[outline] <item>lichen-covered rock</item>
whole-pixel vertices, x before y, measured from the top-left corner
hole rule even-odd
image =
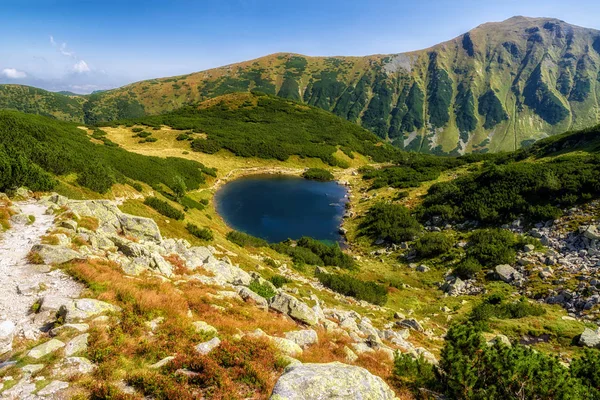
[[[499,265],[495,267],[495,272],[498,278],[504,282],[509,283],[513,282],[513,281],[522,279],[522,275],[516,270],[512,266],[505,264],[503,265]]]
[[[248,286],[251,283],[252,279],[248,273],[237,267],[223,260],[217,260],[214,256],[209,256],[202,265],[203,268],[213,274],[215,282],[220,285],[228,284]]]
[[[270,307],[275,310],[288,315],[293,318],[308,325],[315,325],[318,323],[318,319],[315,313],[308,305],[288,294],[280,292],[269,301]]]
[[[82,357],[67,357],[59,364],[56,367],[53,371],[53,376],[60,379],[70,379],[77,376],[82,375],[90,374],[97,368],[91,361],[86,358]]]
[[[312,329],[304,329],[306,330],[291,331],[285,333],[285,338],[292,341],[301,347],[305,348],[313,344],[318,343],[318,336],[316,331]]]
[[[69,341],[66,345],[64,352],[66,357],[72,356],[78,353],[81,353],[87,351],[89,334],[85,333],[77,336]]]
[[[0,355],[4,354],[12,350],[12,346],[15,330],[16,329],[15,324],[11,321],[7,321],[0,322]]]
[[[209,353],[220,345],[221,342],[219,338],[216,337],[206,342],[201,343],[195,346],[195,350],[200,354],[205,355]]]
[[[55,351],[59,349],[64,347],[66,345],[62,341],[55,339],[50,340],[37,346],[30,350],[27,355],[32,358],[38,359]]]
[[[85,257],[68,247],[61,246],[57,245],[40,244],[33,246],[32,253],[37,253],[42,259],[44,263],[48,265],[57,264],[62,264],[71,261],[75,259],[80,259]]]
[[[395,394],[382,379],[370,373],[365,369],[336,362],[325,364],[305,364],[288,367],[285,372],[279,379],[274,388],[270,400],[323,400],[327,399],[346,400],[396,400]]]
[[[105,313],[118,312],[120,308],[111,304],[101,301],[93,299],[76,299],[66,305],[66,313],[65,322],[71,323],[80,320],[84,320],[97,315]]]
[[[118,216],[122,230],[125,235],[129,235],[139,239],[148,240],[158,243],[162,243],[162,237],[159,229],[155,221],[151,219],[122,213],[121,212]]]
[[[66,382],[55,380],[49,384],[38,392],[37,394],[40,396],[44,397],[56,395],[59,392],[69,387],[69,384]]]
[[[236,288],[240,297],[247,302],[254,303],[260,308],[264,310],[268,310],[268,301],[264,298],[248,288],[244,286],[237,286]]]
[[[410,319],[405,319],[396,323],[397,326],[415,330],[416,331],[420,332],[424,332],[425,331],[423,327],[416,319],[412,318]]]
[[[580,337],[579,342],[580,345],[587,347],[595,348],[600,346],[600,334],[597,329],[596,331],[586,327]]]
[[[162,359],[156,363],[149,366],[150,369],[159,369],[166,365],[175,359],[175,357],[173,356],[169,356]]]
[[[218,332],[216,328],[207,323],[203,321],[196,321],[192,323],[192,324],[196,332],[211,335],[216,335]]]

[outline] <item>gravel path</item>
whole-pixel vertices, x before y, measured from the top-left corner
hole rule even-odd
[[[40,242],[41,238],[53,225],[54,216],[45,214],[46,208],[35,202],[22,202],[14,204],[25,215],[34,215],[35,221],[31,224],[26,224],[13,222],[11,229],[4,233],[0,240],[0,320],[10,320],[16,324],[18,334],[30,339],[36,339],[40,333],[40,329],[47,320],[48,313],[53,312],[43,307],[41,314],[32,314],[30,310],[32,305],[40,298],[44,298],[44,303],[55,304],[64,300],[78,297],[83,287],[60,270],[52,270],[47,266],[31,265],[27,260],[27,255],[32,247]]]

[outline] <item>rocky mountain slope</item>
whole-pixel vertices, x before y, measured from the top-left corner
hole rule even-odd
[[[80,104],[80,109],[73,108],[67,118],[89,123],[157,114],[228,93],[255,90],[295,100],[319,107],[363,126],[403,148],[425,152],[453,154],[476,151],[513,150],[545,136],[593,125],[600,121],[599,97],[600,32],[571,25],[556,19],[515,17],[502,22],[484,24],[459,37],[424,50],[398,54],[361,57],[311,57],[284,53],[188,75],[144,81],[113,90],[80,98],[57,95],[41,111],[64,119],[65,107],[56,103]],[[23,109],[23,94],[3,89],[12,108]]]

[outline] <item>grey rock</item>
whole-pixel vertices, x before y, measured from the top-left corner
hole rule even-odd
[[[589,347],[595,348],[600,346],[600,336],[599,332],[586,327],[580,337],[579,341],[579,345]]]
[[[35,347],[28,352],[27,355],[32,358],[37,359],[41,358],[47,355],[56,351],[61,348],[65,347],[65,343],[62,342],[56,339],[52,339],[48,341]]]
[[[306,304],[286,293],[279,293],[271,299],[270,298],[269,304],[272,309],[288,315],[293,318],[308,325],[315,325],[318,323],[318,319],[314,311]]]
[[[162,243],[162,237],[159,229],[155,221],[151,219],[122,213],[121,212],[118,216],[123,233],[139,239],[153,241],[157,243]]]
[[[40,396],[44,397],[48,396],[55,395],[59,392],[69,387],[69,384],[66,382],[55,380],[49,384],[37,393],[39,397]]]
[[[316,331],[312,329],[308,329],[304,330],[292,331],[285,333],[285,338],[292,341],[301,347],[305,348],[313,344],[318,343],[318,336]]]
[[[237,286],[238,294],[244,301],[254,303],[259,307],[267,311],[269,305],[267,299],[266,299],[244,286]]]
[[[4,354],[12,350],[12,346],[14,335],[16,328],[15,324],[11,321],[7,320],[0,323],[0,355]]]
[[[77,259],[85,258],[84,256],[68,247],[61,246],[55,245],[39,244],[32,247],[32,252],[36,253],[40,255],[45,264],[49,265],[56,264],[61,264]]]
[[[221,342],[219,338],[216,337],[206,342],[201,343],[195,346],[195,350],[199,353],[205,355],[209,353],[220,345]]]
[[[150,369],[159,369],[171,362],[171,361],[175,359],[175,357],[173,356],[169,356],[167,357],[166,357],[156,363],[149,366]]]
[[[419,332],[423,332],[425,331],[421,324],[416,320],[416,319],[413,318],[409,319],[405,319],[396,323],[397,326],[406,328],[414,330]]]
[[[522,279],[522,275],[516,270],[509,265],[505,264],[503,265],[499,265],[495,267],[495,272],[497,277],[501,280],[507,283],[510,283],[516,280]]]
[[[105,313],[120,312],[120,308],[111,304],[101,301],[93,299],[77,299],[67,304],[66,309],[66,316],[65,320],[68,324],[79,320],[83,320]]]
[[[327,399],[346,400],[394,400],[396,396],[386,383],[380,378],[371,374],[366,369],[337,362],[323,364],[305,364],[288,367],[275,385],[270,400],[323,400]]]
[[[65,356],[69,357],[70,356],[87,351],[88,345],[89,334],[85,333],[77,336],[69,341],[66,345],[64,350]]]
[[[196,321],[192,323],[192,324],[196,332],[211,335],[215,335],[218,333],[217,329],[207,323],[203,321]]]
[[[63,379],[71,379],[77,376],[91,374],[97,368],[91,361],[86,358],[82,357],[66,357],[53,371],[53,375],[58,378]]]

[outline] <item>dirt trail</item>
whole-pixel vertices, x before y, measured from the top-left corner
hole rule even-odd
[[[30,224],[13,222],[11,229],[4,233],[0,239],[0,320],[11,320],[17,327],[17,334],[22,335],[30,339],[36,339],[45,319],[30,312],[32,306],[39,298],[44,298],[44,302],[52,303],[66,299],[78,297],[82,289],[81,285],[76,282],[60,270],[52,270],[47,266],[32,265],[27,260],[27,255],[34,245],[40,243],[41,237],[53,226],[54,216],[45,214],[46,207],[34,202],[23,202],[14,204],[25,215],[35,216],[35,221]]]

